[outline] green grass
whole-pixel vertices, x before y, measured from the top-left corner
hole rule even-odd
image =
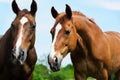
[[[88,77],[88,79],[86,80],[97,80],[93,78],[91,78],[93,77]]]
[[[75,80],[74,77],[74,71],[73,73],[74,69],[73,71],[73,66],[70,64],[65,67],[61,68],[61,70],[57,72],[53,72],[47,68],[47,67],[42,64],[37,64],[35,67],[35,69],[33,73],[33,80]],[[97,80],[95,79],[91,77],[90,77],[86,80]],[[115,76],[113,73],[112,78],[112,80],[114,80]]]

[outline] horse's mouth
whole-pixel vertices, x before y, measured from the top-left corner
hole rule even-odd
[[[54,72],[61,70],[60,69],[60,67],[56,66],[50,66],[51,70]]]
[[[60,69],[60,65],[57,63],[48,62],[50,66],[50,69],[54,72],[61,70]]]
[[[56,67],[52,67],[51,70],[54,72],[56,72],[60,70],[60,69]]]
[[[48,55],[48,63],[50,67],[50,69],[54,72],[59,71],[61,66],[61,64],[63,57],[62,56],[56,57],[58,56],[50,57],[50,55]]]

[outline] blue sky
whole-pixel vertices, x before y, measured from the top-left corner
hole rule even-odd
[[[45,55],[47,56],[50,50],[51,43],[51,39],[50,30],[52,27],[55,21],[52,17],[50,11],[52,6],[53,6],[59,11],[57,12],[61,12],[65,11],[65,4],[69,4],[70,5],[72,10],[77,11],[79,11],[86,15],[87,17],[92,18],[93,18],[100,28],[104,31],[115,31],[120,32],[120,0],[75,0],[77,1],[73,0],[36,0],[36,1],[38,5],[38,10],[36,16],[37,29],[36,34],[36,42],[35,46],[37,51],[38,57],[40,59],[42,59]],[[12,12],[12,10],[11,6],[12,0],[0,0],[0,35],[3,35],[7,30],[10,26],[11,23],[14,19],[16,15]],[[20,9],[24,9],[25,8],[29,10],[30,10],[30,5],[32,1],[33,0],[16,0]],[[62,63],[63,66],[67,64],[68,63],[70,63],[70,59],[69,54],[64,60]]]

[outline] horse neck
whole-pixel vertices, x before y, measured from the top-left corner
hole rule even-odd
[[[9,52],[11,48],[12,50],[12,45],[11,47],[12,43],[11,30],[10,28],[8,31],[7,29],[7,31],[2,37],[0,41],[0,52],[5,54],[6,53],[11,53]]]
[[[91,53],[91,48],[92,44],[97,44],[97,40],[95,39],[101,39],[99,38],[103,37],[103,33],[101,29],[92,21],[86,17],[84,16],[79,16],[73,15],[73,19],[72,17],[73,23],[74,25],[78,34],[78,43],[76,48],[72,54],[70,55],[74,56],[78,56],[79,59],[79,57],[84,58],[88,57],[88,55],[92,55],[88,53]]]
[[[97,37],[99,35],[103,34],[102,30],[95,24],[95,22],[90,19],[88,19],[88,18],[84,16],[78,16],[77,18],[75,14],[75,18],[73,15],[73,23],[79,35],[84,39],[85,38],[93,39]],[[88,40],[89,39],[87,39],[87,40]]]

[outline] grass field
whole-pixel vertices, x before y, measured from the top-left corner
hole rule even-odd
[[[74,73],[73,70],[74,72],[73,67],[71,64],[69,64],[65,67],[61,68],[61,70],[57,72],[53,72],[49,69],[47,69],[49,68],[41,64],[37,64],[35,67],[35,69],[33,75],[33,80],[75,80],[74,77]],[[97,80],[95,79],[91,77],[90,77],[86,80]],[[112,76],[112,80],[114,80],[115,76],[113,74]]]

